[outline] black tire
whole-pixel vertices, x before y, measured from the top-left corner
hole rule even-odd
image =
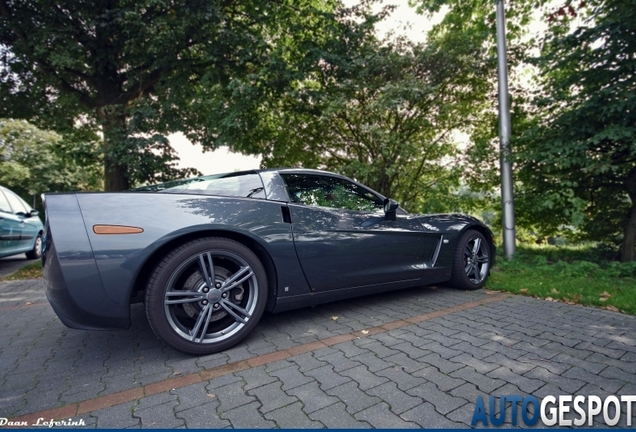
[[[35,241],[34,246],[32,250],[26,253],[26,258],[29,259],[38,259],[41,257],[42,247],[42,235],[40,234],[39,233]]]
[[[457,288],[467,290],[476,290],[481,288],[487,280],[492,262],[492,257],[490,244],[482,233],[474,230],[469,230],[463,233],[459,241],[455,252],[452,272],[451,285]]]
[[[267,298],[267,277],[262,264],[255,254],[242,244],[230,239],[210,237],[188,242],[167,255],[157,266],[150,277],[145,296],[146,313],[151,327],[159,339],[176,350],[193,355],[205,355],[222,351],[236,344],[249,334],[263,314]]]

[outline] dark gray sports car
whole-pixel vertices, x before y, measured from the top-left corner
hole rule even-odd
[[[448,283],[460,289],[478,289],[486,282],[494,255],[492,232],[478,220],[464,215],[410,215],[397,203],[346,177],[323,171],[300,169],[281,169],[239,172],[187,179],[122,193],[86,193],[46,194],[45,199],[46,218],[43,257],[48,300],[64,325],[78,329],[117,329],[130,327],[130,303],[144,301],[149,323],[158,337],[169,346],[186,353],[201,355],[221,351],[241,341],[257,324],[264,311],[283,311],[367,294],[435,283]]]

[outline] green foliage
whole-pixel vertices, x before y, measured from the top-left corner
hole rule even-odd
[[[636,263],[632,262],[623,263],[614,261],[609,261],[605,258],[602,245],[587,244],[574,247],[530,246],[520,245],[513,261],[499,259],[492,271],[487,288],[554,300],[563,301],[569,303],[595,306],[636,315],[636,292],[633,288],[636,284]]]
[[[106,190],[121,190],[139,182],[151,182],[192,174],[174,167],[175,156],[163,136],[181,130],[193,141],[211,147],[228,144],[238,151],[255,151],[254,146],[239,139],[260,117],[245,114],[253,99],[276,97],[296,78],[321,59],[332,41],[344,37],[341,29],[348,27],[333,14],[337,3],[330,0],[265,1],[259,0],[232,2],[213,0],[142,0],[113,2],[68,0],[60,2],[37,1],[4,3],[0,10],[0,48],[1,54],[0,93],[3,99],[0,115],[31,119],[41,126],[64,132],[75,128],[78,123],[94,131],[102,130],[104,138],[102,149]]]
[[[541,42],[541,56],[533,60],[540,72],[540,90],[534,95],[522,136],[516,141],[518,177],[523,184],[517,199],[522,224],[530,220],[547,234],[568,225],[579,238],[621,242],[621,256],[623,260],[636,260],[636,118],[636,79],[634,73],[636,65],[636,22],[633,17],[634,0],[593,0],[584,5],[569,3],[550,15],[551,26]],[[573,16],[584,22],[570,32]]]
[[[351,45],[351,39],[343,39],[309,76],[294,81],[283,98],[264,101],[254,115],[264,119],[253,141],[258,142],[265,166],[299,166],[329,169],[343,173],[401,202],[405,208],[419,212],[452,211],[484,198],[471,192],[460,180],[467,168],[459,150],[460,131],[470,131],[485,106],[484,78],[490,71],[491,64],[468,54],[469,49],[448,51],[445,39],[432,39],[426,44],[416,44],[401,38],[376,40],[371,27],[354,34],[358,42]]]
[[[97,141],[77,141],[78,136],[61,136],[53,132],[41,130],[23,120],[14,120],[0,119],[0,183],[22,196],[27,202],[33,203],[32,196],[38,196],[44,192],[55,192],[75,190],[101,189],[101,174],[97,158]]]

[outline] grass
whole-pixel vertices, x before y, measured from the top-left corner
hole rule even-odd
[[[39,278],[42,277],[42,264],[40,260],[38,260],[26,266],[7,276],[0,278],[1,281],[5,281],[18,280]]]
[[[621,312],[636,315],[636,262],[623,263],[607,260],[605,250],[596,246],[532,246],[520,245],[512,261],[507,261],[499,255],[485,288],[575,304],[593,306]]]

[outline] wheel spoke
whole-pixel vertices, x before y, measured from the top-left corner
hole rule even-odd
[[[191,340],[195,342],[201,342],[205,337],[207,330],[209,322],[211,316],[213,311],[212,307],[209,303],[201,311],[196,321],[194,328],[190,332]],[[201,336],[197,341],[197,337],[200,328],[203,323],[205,323],[201,332]]]
[[[474,265],[472,263],[468,263],[465,268],[465,273],[468,277],[473,271]]]
[[[248,311],[233,303],[231,301],[223,300],[221,303],[221,305],[225,311],[232,315],[236,320],[244,324],[252,317]],[[244,317],[239,316],[235,311],[240,312]]]
[[[481,247],[481,240],[480,238],[476,238],[474,243],[472,251],[474,255],[476,255],[478,254]]]
[[[165,298],[164,304],[169,305],[195,302],[203,300],[205,298],[206,294],[196,291],[170,291],[165,294],[166,300]],[[187,297],[173,300],[169,300],[168,297]]]
[[[254,275],[252,269],[248,266],[244,266],[238,271],[229,278],[222,283],[224,284],[220,287],[221,292],[226,292],[236,287]]]
[[[480,266],[473,266],[473,273],[476,284],[477,283],[481,282]]]
[[[484,264],[488,263],[489,259],[487,255],[484,255],[476,257],[475,261],[480,264]]]
[[[201,273],[208,288],[210,289],[214,288],[214,281],[215,277],[213,260],[209,251],[204,254],[199,255],[199,266]],[[207,265],[204,257],[207,258]],[[210,271],[208,274],[208,267]]]

